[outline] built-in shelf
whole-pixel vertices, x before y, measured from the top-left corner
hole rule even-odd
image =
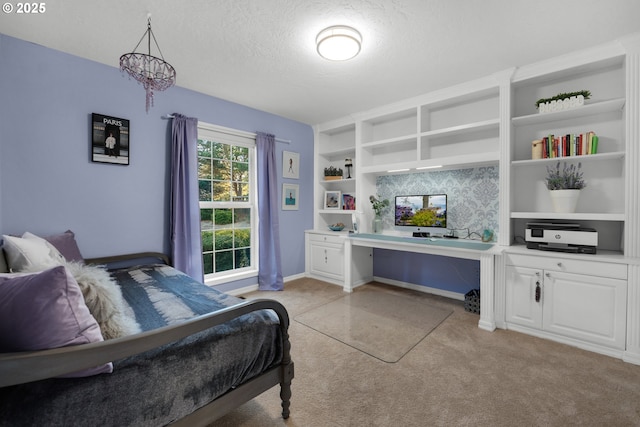
[[[368,166],[361,167],[361,173],[366,174],[386,174],[391,170],[400,170],[404,173],[427,172],[448,169],[461,169],[475,167],[485,165],[494,165],[498,163],[500,154],[499,152],[486,152],[484,153],[477,153],[466,155],[436,158],[416,161],[391,164]],[[439,166],[439,168],[434,167]]]
[[[355,180],[355,178],[342,178],[344,179],[336,180],[321,180],[320,182],[324,184],[332,184],[345,183],[354,182]]]
[[[610,100],[598,102],[590,104],[585,104],[584,106],[567,110],[545,113],[541,113],[517,117],[512,118],[512,124],[515,126],[523,126],[527,125],[547,123],[555,121],[583,117],[587,116],[607,113],[621,110],[625,104],[625,98],[619,98]]]
[[[569,252],[562,253],[562,257],[571,259],[584,260],[585,256],[592,257],[596,257],[600,261],[604,260],[608,262],[621,263],[627,264],[630,261],[623,255],[621,251],[607,250],[598,249],[597,255],[589,255],[574,253],[567,253]],[[532,254],[545,256],[551,256],[558,253],[556,252],[550,252],[540,251],[536,249],[529,249],[523,244],[514,244],[509,246],[508,251],[510,253],[532,255]]]
[[[350,147],[346,146],[348,147],[339,148],[334,150],[323,152],[319,152],[318,154],[319,156],[330,157],[335,157],[349,154],[354,155],[352,154],[356,151],[354,147]]]
[[[511,212],[511,218],[530,219],[542,219],[565,220],[582,221],[580,220],[588,221],[586,220],[595,221],[624,221],[626,216],[622,213],[566,213],[544,212]]]
[[[472,132],[477,132],[492,129],[498,130],[500,121],[497,117],[496,119],[487,120],[474,123],[465,124],[446,128],[428,131],[421,133],[420,136],[435,137],[439,137],[459,135]]]
[[[514,166],[533,166],[548,163],[554,163],[558,161],[570,161],[574,160],[582,162],[599,161],[603,160],[620,159],[625,158],[625,153],[620,151],[621,152],[600,153],[596,154],[572,156],[538,159],[517,160],[510,163]]]
[[[335,209],[322,209],[318,211],[320,212],[318,213],[325,214],[351,214],[357,211],[353,210]]]
[[[403,143],[409,141],[417,141],[417,134],[410,134],[407,135],[379,140],[362,144],[362,148],[366,149],[367,148],[373,148],[379,146],[386,145],[390,145],[398,143]]]

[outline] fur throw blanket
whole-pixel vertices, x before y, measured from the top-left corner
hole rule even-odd
[[[65,267],[77,281],[84,297],[86,305],[100,327],[104,340],[140,333],[141,329],[132,313],[128,313],[126,304],[119,286],[111,277],[106,269],[98,266],[88,265],[78,262],[62,262]]]
[[[107,270],[101,267],[88,265],[76,262],[68,262],[66,266],[78,283],[83,294],[87,307],[99,325],[104,339],[106,340],[134,334],[142,331],[133,317],[127,315],[125,302],[120,289],[116,282],[112,279]]]

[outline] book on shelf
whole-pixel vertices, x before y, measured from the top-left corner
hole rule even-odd
[[[553,134],[543,137],[541,141],[542,145],[542,158],[548,158],[567,157],[585,155],[597,154],[599,138],[592,130],[588,132],[579,134],[569,134],[557,136]]]

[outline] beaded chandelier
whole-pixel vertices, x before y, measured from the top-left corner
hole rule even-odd
[[[126,71],[129,75],[142,84],[146,92],[146,111],[148,112],[150,106],[153,106],[153,101],[154,91],[162,91],[167,89],[175,84],[176,76],[176,71],[170,64],[165,61],[151,28],[151,19],[149,15],[147,29],[138,43],[131,53],[126,53],[120,57],[120,67],[121,71]],[[147,38],[148,53],[137,53],[136,50],[145,37]],[[151,55],[151,39],[152,37],[161,58]]]

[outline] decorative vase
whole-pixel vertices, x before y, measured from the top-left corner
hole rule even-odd
[[[382,232],[383,224],[381,216],[376,214],[373,221],[372,225],[372,229],[373,233],[378,234]]]
[[[580,193],[581,189],[562,189],[560,190],[550,190],[549,193],[551,198],[553,209],[555,213],[571,213],[575,212],[578,200]]]

